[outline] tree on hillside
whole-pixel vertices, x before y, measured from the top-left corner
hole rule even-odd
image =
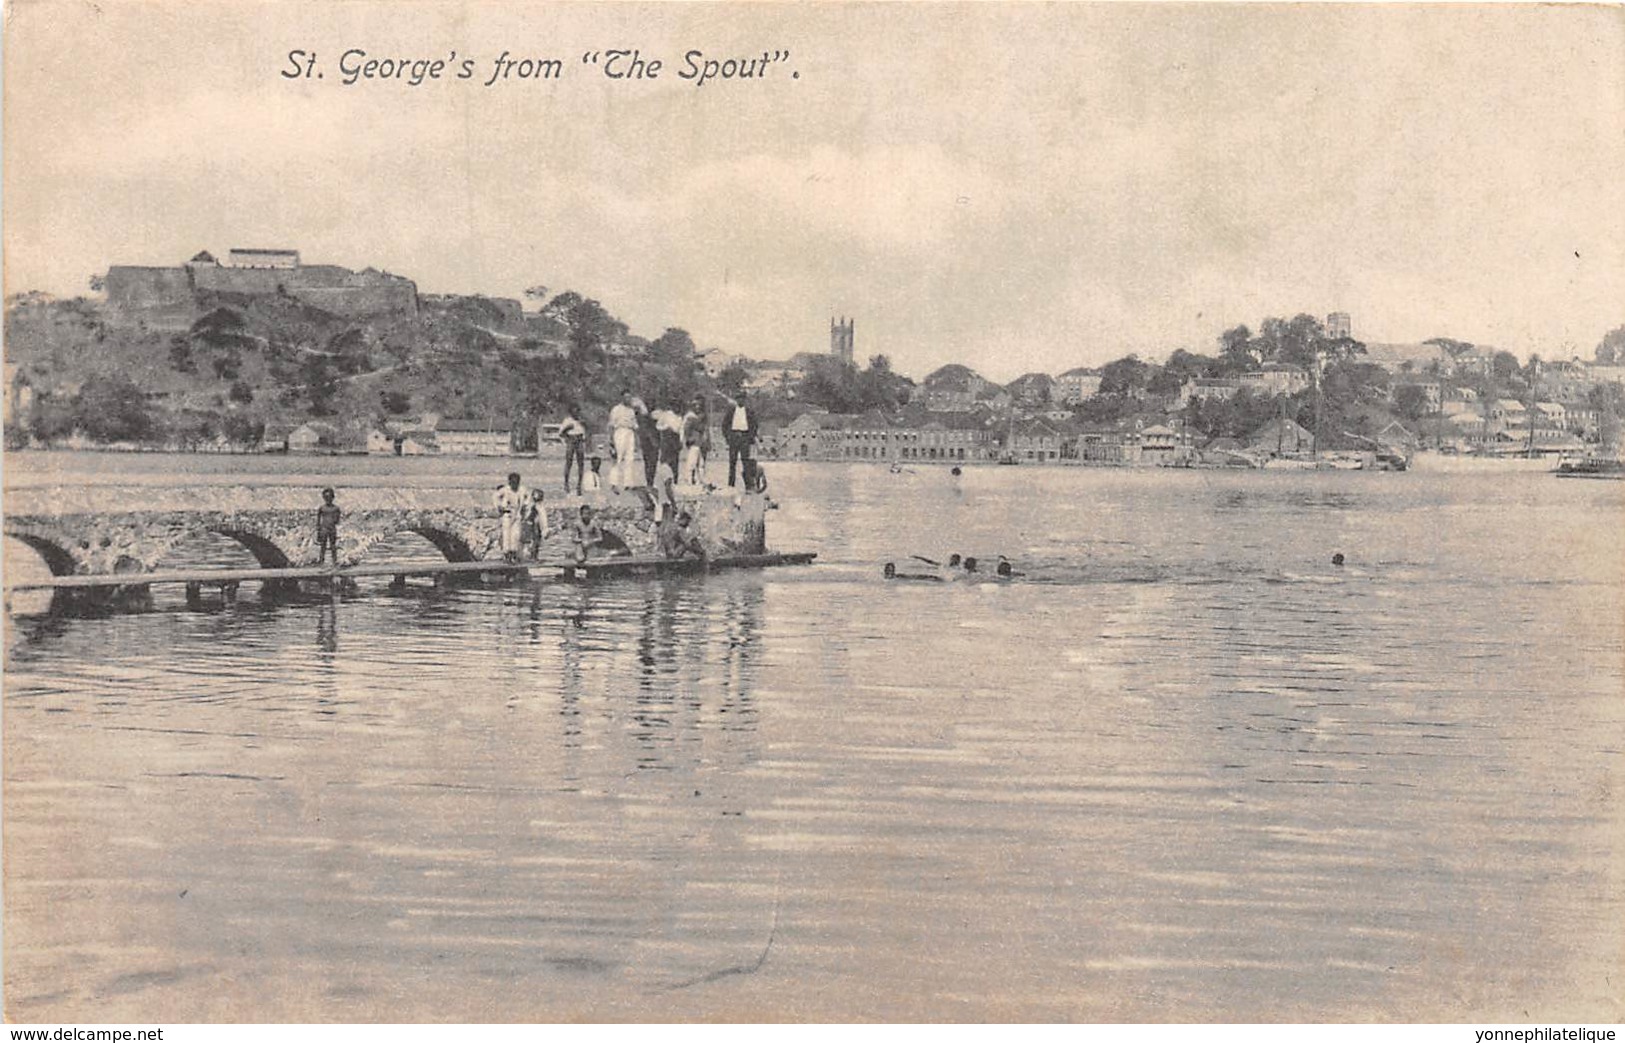
[[[573,291],[563,291],[555,296],[541,309],[541,313],[545,316],[567,325],[570,313],[574,308],[585,300],[581,295]]]
[[[650,346],[650,356],[653,361],[667,365],[692,367],[696,362],[696,347],[690,335],[684,329],[669,327]]]
[[[524,297],[528,299],[540,302],[544,302],[547,298],[550,289],[544,285],[538,284],[527,288],[523,292]]]
[[[1405,420],[1418,421],[1430,412],[1428,397],[1424,388],[1416,384],[1403,384],[1394,391],[1394,404],[1396,412]]]
[[[1608,365],[1615,364],[1625,359],[1625,325],[1621,325],[1606,333],[1595,349],[1594,358],[1597,363]]]
[[[803,400],[826,409],[833,413],[853,413],[861,410],[857,370],[851,364],[832,356],[819,356],[813,360],[800,386],[800,394]]]
[[[1254,353],[1252,332],[1244,323],[1227,330],[1220,336],[1221,358],[1229,372],[1238,372],[1252,369],[1258,360]]]
[[[890,357],[884,354],[877,354],[869,359],[868,367],[858,375],[858,396],[860,405],[863,410],[877,409],[888,412],[907,404],[912,397],[913,382],[893,371]]]
[[[1313,316],[1301,313],[1288,321],[1273,317],[1264,319],[1259,335],[1254,339],[1255,355],[1263,361],[1294,365],[1310,371],[1315,367],[1317,357],[1333,354],[1321,322]]]
[[[1210,357],[1189,352],[1183,349],[1176,349],[1168,358],[1162,368],[1179,376],[1182,382],[1186,379],[1207,377],[1217,361]]]
[[[1424,343],[1442,348],[1453,358],[1475,353],[1478,349],[1472,343],[1445,337],[1428,338]]]
[[[598,301],[590,299],[578,299],[570,308],[565,318],[571,353],[589,361],[599,359],[610,346],[627,332],[627,327],[606,311]]]
[[[1151,366],[1133,354],[1106,364],[1101,370],[1101,382],[1099,390],[1100,395],[1127,395],[1146,388],[1151,376]]]
[[[1166,399],[1176,397],[1189,378],[1185,373],[1165,365],[1156,369],[1149,378],[1146,389],[1149,394]]]
[[[73,402],[73,409],[76,419],[75,426],[88,437],[99,442],[138,441],[146,439],[156,431],[156,425],[146,393],[127,377],[116,376],[94,376],[86,380]]]

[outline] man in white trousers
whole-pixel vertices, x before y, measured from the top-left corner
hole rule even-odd
[[[611,492],[618,495],[623,489],[640,483],[633,481],[638,421],[636,412],[633,407],[633,397],[630,390],[623,390],[621,401],[612,408],[609,415],[609,424],[611,431],[611,447],[614,458],[610,476]]]

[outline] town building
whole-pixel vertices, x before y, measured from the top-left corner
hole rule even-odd
[[[1310,384],[1309,374],[1300,367],[1282,363],[1267,363],[1259,370],[1240,374],[1238,378],[1240,385],[1262,395],[1292,395],[1308,388]]]
[[[1025,374],[1009,384],[1005,388],[1014,403],[1023,407],[1034,408],[1046,405],[1054,399],[1055,380],[1047,374],[1038,372]]]
[[[377,427],[368,430],[366,441],[366,450],[369,455],[394,455],[397,450],[395,438]]]
[[[1101,385],[1102,375],[1098,370],[1080,367],[1066,371],[1056,378],[1053,394],[1056,401],[1068,404],[1078,404],[1098,394]]]
[[[976,408],[978,402],[990,389],[991,383],[964,365],[950,364],[938,369],[925,378],[915,399],[928,410],[935,412],[969,411]]]
[[[1394,343],[1384,342],[1369,342],[1364,344],[1365,353],[1361,361],[1379,365],[1392,374],[1406,373],[1448,375],[1454,371],[1454,361],[1448,351],[1439,345],[1419,342]]]
[[[705,373],[712,378],[720,376],[723,371],[735,364],[743,364],[745,360],[744,356],[725,352],[716,348],[711,348],[699,353],[699,361]]]
[[[1239,392],[1241,385],[1237,380],[1221,378],[1196,378],[1191,384],[1188,398],[1192,400],[1202,400],[1211,399],[1223,401],[1232,398]]]
[[[1331,339],[1352,338],[1352,327],[1350,314],[1342,311],[1328,314],[1325,326],[1326,336]]]

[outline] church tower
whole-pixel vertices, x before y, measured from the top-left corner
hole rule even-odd
[[[849,318],[836,319],[832,317],[830,329],[830,354],[849,364],[854,364],[854,321]]]

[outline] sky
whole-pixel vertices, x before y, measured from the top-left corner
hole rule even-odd
[[[1625,317],[1625,9],[1575,6],[623,4],[255,3],[23,0],[7,4],[4,64],[4,290],[79,294],[111,264],[165,265],[236,246],[298,248],[306,262],[377,267],[413,278],[422,292],[515,296],[535,285],[593,296],[645,337],[680,325],[702,345],[765,359],[827,349],[830,316],[854,317],[858,358],[883,353],[916,379],[945,362],[965,362],[995,380],[1183,349],[1212,353],[1222,329],[1276,315],[1349,311],[1357,338],[1397,342],[1442,335],[1548,358],[1584,354]],[[341,82],[340,53],[356,47],[375,57],[476,59],[473,80],[379,81]],[[761,77],[699,84],[678,77],[689,50],[717,60],[788,51]],[[610,80],[582,55],[625,47],[666,63],[656,80]],[[501,51],[563,61],[559,79],[483,83]],[[283,78],[293,49],[315,52],[322,78]]]

